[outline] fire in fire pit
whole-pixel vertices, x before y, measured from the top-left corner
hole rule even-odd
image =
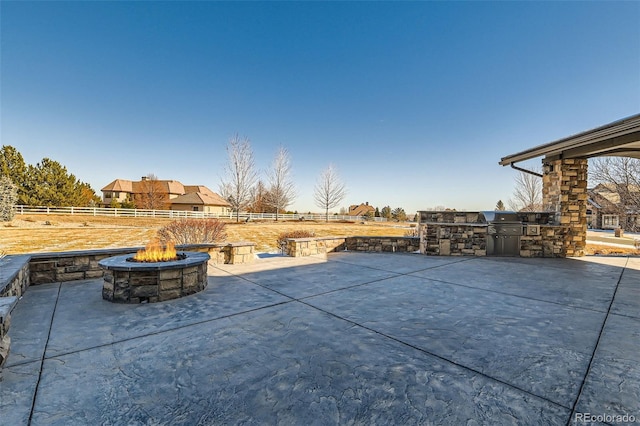
[[[173,243],[169,241],[164,248],[158,240],[152,240],[143,250],[139,250],[133,257],[127,259],[127,261],[138,262],[143,262],[147,263],[152,262],[165,262],[183,259],[187,256],[183,254],[178,254]]]
[[[101,260],[97,263],[104,271],[102,297],[106,300],[119,303],[147,303],[160,302],[190,295],[204,290],[207,286],[207,263],[210,258],[209,253],[193,252],[182,252],[176,254],[172,260],[160,261],[137,261],[129,254],[110,257]]]

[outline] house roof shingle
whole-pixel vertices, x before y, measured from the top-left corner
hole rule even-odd
[[[156,191],[166,194],[178,196],[170,200],[171,204],[189,204],[219,206],[231,207],[229,203],[219,195],[203,185],[184,185],[180,182],[175,180],[157,180],[151,181],[147,180],[133,181],[122,179],[116,179],[101,189],[102,192],[126,192],[132,194],[141,194],[148,191],[147,185],[151,182],[158,186]]]
[[[213,192],[213,196],[206,193],[196,192],[192,192],[177,197],[171,200],[171,204],[179,204],[200,205],[223,206],[231,206],[228,202]]]
[[[120,179],[116,179],[101,189],[102,192],[109,191],[133,192],[133,182],[129,180]]]

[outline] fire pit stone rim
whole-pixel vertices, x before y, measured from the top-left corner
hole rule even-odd
[[[132,262],[127,260],[135,255],[135,253],[110,257],[101,260],[97,263],[101,268],[109,270],[126,271],[147,271],[172,269],[178,266],[183,267],[195,266],[209,260],[211,256],[207,253],[197,252],[178,252],[184,254],[186,258],[177,260],[156,262]]]

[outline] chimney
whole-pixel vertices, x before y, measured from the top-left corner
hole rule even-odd
[[[146,176],[142,176],[141,179],[141,181],[146,181],[147,179],[147,177]]]
[[[366,205],[367,207],[369,204],[367,200]]]

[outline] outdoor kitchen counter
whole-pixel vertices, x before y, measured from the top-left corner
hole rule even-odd
[[[488,238],[496,233],[495,227],[499,226],[499,222],[486,223],[487,212],[431,211],[418,211],[419,219],[420,253],[428,255],[455,256],[485,256],[492,253],[493,245],[488,243]],[[521,230],[517,236],[511,237],[512,247],[510,255],[525,257],[563,257],[563,236],[567,231],[567,227],[555,223],[555,212],[513,212],[518,220],[511,222],[511,229]]]

